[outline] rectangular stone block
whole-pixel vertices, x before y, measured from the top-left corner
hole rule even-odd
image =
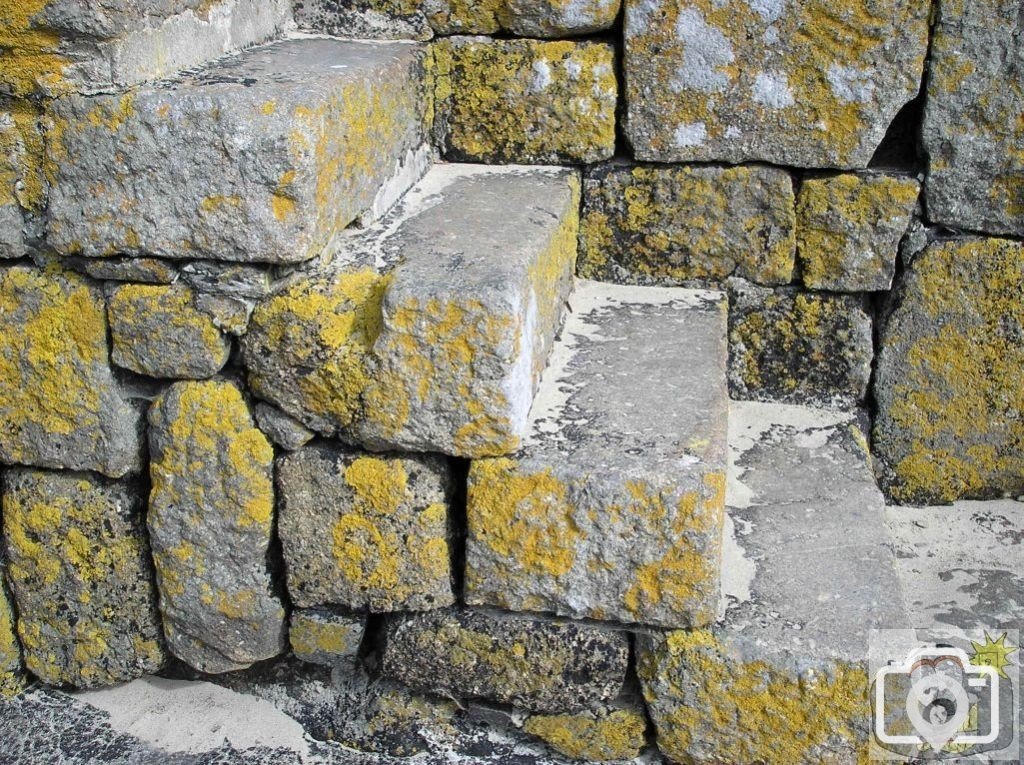
[[[62,254],[102,257],[119,254],[255,262],[298,262],[319,254],[331,236],[374,205],[381,184],[395,175],[426,139],[422,48],[399,44],[385,45],[312,38],[287,40],[251,50],[171,81],[145,86],[123,95],[66,96],[51,105],[47,163],[52,179],[47,241]]]
[[[585,278],[621,283],[670,285],[698,281],[720,281],[733,274],[761,284],[788,284],[792,277],[795,253],[793,184],[790,175],[783,170],[761,166],[735,167],[667,167],[608,164],[589,171],[584,180],[584,205],[581,225],[579,274]]]
[[[310,663],[333,666],[353,661],[357,658],[366,627],[366,616],[352,616],[333,612],[327,609],[297,609],[291,613],[289,628],[289,640],[293,653],[297,658]]]
[[[492,35],[501,32],[523,37],[554,38],[595,33],[613,26],[619,14],[621,0],[486,0],[468,3],[463,0],[422,0],[422,7],[434,31],[441,35],[460,34]]]
[[[296,0],[294,7],[295,22],[301,29],[347,38],[393,40],[428,40],[434,35],[421,8],[422,0]]]
[[[791,2],[732,0],[625,0],[626,133],[637,159],[664,162],[691,161],[764,161],[787,166],[818,167],[866,167],[899,109],[917,95],[928,42],[928,4],[903,0],[855,0],[838,4],[825,0],[798,0]]]
[[[571,164],[590,163],[608,159],[614,154],[616,107],[618,93],[614,48],[606,43],[588,42],[520,40],[495,40],[487,38],[455,37],[433,44],[437,107],[435,130],[446,158],[458,161],[497,163]]]
[[[705,624],[715,618],[719,597],[719,554],[724,504],[727,406],[726,369],[726,302],[722,293],[678,289],[624,287],[581,281],[570,301],[571,311],[531,411],[529,435],[513,457],[474,461],[469,476],[466,601],[517,610],[553,612],[567,616],[679,627]]]

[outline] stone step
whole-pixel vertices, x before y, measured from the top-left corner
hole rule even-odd
[[[518,610],[673,627],[703,625],[715,618],[719,597],[719,556],[724,507],[728,397],[726,387],[726,301],[723,293],[670,288],[630,287],[580,281],[570,303],[570,313],[531,411],[529,436],[514,457],[474,461],[469,475],[466,602]]]
[[[133,255],[254,262],[302,262],[321,253],[331,236],[368,211],[379,211],[416,181],[429,163],[426,139],[427,96],[423,73],[424,48],[407,44],[363,43],[311,37],[296,37],[249,50],[172,79],[118,94],[70,95],[56,100],[50,109],[45,162],[51,187],[47,226],[47,242],[62,254],[94,257]]]
[[[336,246],[332,263],[295,277],[257,307],[242,348],[253,391],[311,429],[380,450],[432,451],[467,457],[501,455],[514,450],[526,433],[529,408],[563,314],[575,263],[580,183],[575,172],[559,168],[438,165],[386,219],[364,231],[348,232]]]

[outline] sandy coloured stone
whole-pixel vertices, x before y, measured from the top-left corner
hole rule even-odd
[[[286,40],[250,50],[161,83],[141,87],[123,95],[67,96],[51,104],[47,163],[52,175],[47,240],[60,253],[93,257],[132,255],[253,262],[299,262],[319,254],[333,233],[345,227],[374,204],[381,184],[393,176],[426,139],[422,48],[400,44],[374,44],[318,38]]]
[[[627,287],[580,281],[570,301],[570,313],[532,408],[529,435],[513,457],[474,461],[470,470],[467,507],[466,602],[522,611],[553,612],[560,615],[675,627],[701,626],[714,618],[719,600],[719,556],[724,503],[728,393],[726,387],[726,301],[723,293],[679,289]]]
[[[503,31],[517,36],[547,38],[589,34],[613,27],[619,13],[621,0],[484,0],[480,2],[467,2],[463,0],[422,0],[422,6],[433,29],[439,34],[493,34]]]
[[[607,164],[588,171],[584,180],[584,204],[581,225],[579,275],[585,278],[632,284],[678,284],[694,281],[719,281],[734,275],[762,284],[786,284],[791,281],[795,256],[793,183],[788,172],[763,166],[727,167],[668,167]]]
[[[436,85],[436,109],[435,130],[444,155],[451,160],[489,163],[552,164],[591,163],[611,158],[615,149],[617,88],[613,45],[597,42],[549,41],[454,37],[433,44]]]
[[[884,500],[874,481],[864,434],[853,414],[774,404],[734,402],[730,414],[729,508],[723,554],[723,598],[718,621],[705,629],[640,635],[638,641],[638,673],[656,730],[658,747],[670,760],[682,762],[781,762],[810,765],[823,762],[851,765],[864,761],[871,729],[870,706],[865,702],[869,675],[868,635],[872,628],[907,628],[907,615],[883,518]],[[807,565],[826,555],[828,566]]]
[[[4,569],[0,567],[0,703],[23,690],[27,682],[20,645],[16,633],[15,615],[12,606],[13,601],[8,592],[4,579]]]
[[[422,0],[296,0],[294,7],[295,19],[299,28],[345,38],[392,40],[428,40],[434,35],[421,8]]]
[[[160,378],[207,378],[217,373],[228,362],[230,342],[217,327],[212,317],[197,308],[196,297],[190,289],[184,286],[141,285],[129,284],[112,289],[108,300],[107,311],[112,339],[111,359],[116,365],[144,375]]]
[[[872,444],[883,489],[899,504],[941,504],[963,499],[1024,495],[1024,388],[1020,373],[1024,360],[1024,307],[1019,294],[1024,278],[1024,244],[1000,239],[968,238],[934,243],[913,259],[893,299],[894,308],[882,331],[874,390],[878,411]]]
[[[629,651],[627,634],[576,623],[515,617],[482,611],[455,609],[392,617],[387,623],[381,673],[419,690],[451,698],[484,698],[515,705],[534,712],[555,714],[574,712],[617,696],[625,679]]]
[[[854,0],[838,5],[827,0],[797,0],[793,2],[730,0],[626,0],[625,24],[626,134],[637,160],[667,162],[694,161],[762,161],[800,167],[866,167],[900,109],[918,94],[928,41],[929,5],[905,0]]]
[[[524,731],[539,738],[560,754],[573,760],[587,762],[634,761],[646,746],[647,721],[642,709],[635,707],[622,708],[604,708],[594,712],[583,712],[574,714],[536,715],[528,717],[523,726]]]
[[[299,449],[314,438],[315,434],[296,420],[275,407],[259,401],[254,408],[254,415],[259,427],[274,444],[288,451],[293,451]]]
[[[324,609],[297,609],[291,613],[289,628],[289,640],[294,655],[304,661],[329,666],[356,659],[366,628],[366,616],[347,615]]]
[[[93,687],[119,683],[159,670],[166,659],[145,525],[145,500],[139,484],[111,481],[86,473],[54,472],[18,468],[5,472],[2,503],[4,539],[8,555],[8,572],[18,612],[18,631],[27,669],[48,684]]]
[[[329,605],[378,612],[440,608],[453,604],[449,516],[455,481],[447,461],[438,456],[374,455],[329,445],[315,445],[280,457],[277,466],[277,482],[280,499],[278,527],[286,564],[288,593],[298,607]]]
[[[954,227],[995,234],[1024,235],[1024,107],[1018,85],[1024,77],[1024,45],[1018,33],[1020,6],[1012,0],[942,0],[937,5],[937,20],[933,37],[922,137],[929,164],[925,187],[928,219]]]
[[[876,174],[866,175],[844,174],[821,178],[807,178],[801,184],[796,207],[796,237],[803,282],[808,288],[841,292],[884,291],[890,289],[895,272],[899,246],[910,225],[920,192],[920,185],[915,178]]]
[[[267,564],[274,522],[273,448],[256,427],[239,389],[229,382],[176,382],[149,409],[149,431],[151,488],[148,523],[157,575],[164,629],[170,650],[179,658],[203,672],[217,673],[240,669],[282,653],[285,645],[285,612]]]
[[[109,368],[106,316],[102,294],[88,279],[55,267],[43,269],[17,266],[0,270],[0,462],[77,470],[93,470],[116,478],[141,468],[141,412],[126,401]]]
[[[735,399],[845,408],[856,406],[866,396],[873,356],[872,320],[863,296],[799,291],[795,288],[764,288],[733,278],[730,282],[729,374],[730,395]]]

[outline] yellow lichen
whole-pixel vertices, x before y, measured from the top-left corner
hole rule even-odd
[[[34,94],[41,90],[55,96],[68,88],[62,76],[68,63],[60,51],[60,37],[56,32],[44,26],[40,18],[50,0],[0,0],[0,49],[5,53],[0,59],[0,81],[6,84],[14,96],[22,97]]]
[[[23,689],[25,682],[23,671],[21,651],[15,632],[14,615],[5,589],[0,582],[0,700],[11,697]]]
[[[559,753],[567,757],[588,762],[597,762],[613,760],[633,760],[645,746],[646,719],[641,713],[629,710],[617,710],[606,714],[592,715],[586,713],[555,715],[536,715],[529,717],[522,728],[527,732],[543,740]]]
[[[290,642],[295,655],[301,658],[324,656],[342,658],[354,655],[358,649],[362,634],[362,627],[355,622],[326,621],[299,613],[293,616],[289,633]]]

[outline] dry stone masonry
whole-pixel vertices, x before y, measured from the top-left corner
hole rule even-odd
[[[1019,2],[983,0],[0,0],[0,759],[6,763],[185,762],[387,765],[707,764],[862,765],[871,747],[867,631],[876,628],[1019,627],[1024,612],[1024,39]]]

